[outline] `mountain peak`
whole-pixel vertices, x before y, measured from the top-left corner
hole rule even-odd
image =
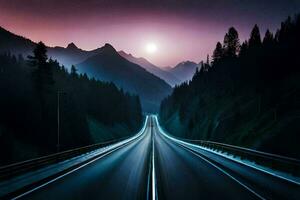
[[[67,49],[78,49],[78,48],[73,42],[69,44],[68,43]]]
[[[121,50],[117,52],[120,53],[118,54],[130,61],[136,63],[132,60],[136,60],[137,58],[137,60],[142,58],[138,58],[134,57],[131,53],[126,53],[125,51]],[[137,63],[135,64],[139,64],[139,65],[141,64]]]
[[[101,52],[112,53],[116,53],[117,52],[113,46],[111,44],[107,43],[102,47],[100,49],[103,51]]]
[[[106,49],[110,49],[115,50],[113,46],[111,44],[107,43],[105,43],[104,48]]]
[[[196,63],[188,60],[186,61],[184,61],[178,64],[177,66],[183,65],[186,66],[193,67],[198,64],[196,64]]]
[[[130,55],[125,52],[126,51],[121,50],[117,52],[124,55]]]

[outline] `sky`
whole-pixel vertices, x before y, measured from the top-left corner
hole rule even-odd
[[[247,39],[254,24],[258,24],[263,35],[267,28],[274,31],[280,26],[280,22],[286,19],[288,15],[293,15],[300,12],[300,0],[146,0],[39,0],[0,0],[0,25],[10,31],[28,38],[36,42],[41,40],[49,46],[66,46],[73,41],[80,49],[91,50],[102,46],[106,43],[110,43],[118,50],[123,50],[137,57],[143,57],[160,67],[175,66],[178,62],[189,60],[197,62],[206,59],[207,54],[211,54],[217,42],[222,40],[229,27],[233,26],[238,30],[241,41]]]

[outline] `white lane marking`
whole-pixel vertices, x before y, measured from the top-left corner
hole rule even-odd
[[[150,194],[150,189],[151,185],[150,187],[151,182],[152,170],[152,156],[150,156],[149,163],[149,171],[148,175],[147,190],[147,200],[149,200]]]
[[[155,158],[154,160],[155,156],[154,141],[154,132],[153,127],[151,127],[152,131],[152,200],[156,200],[157,199],[156,192],[156,184],[155,169]]]
[[[165,133],[164,132],[160,126],[158,122],[157,115],[156,117],[155,115],[158,126],[159,131],[165,136],[170,139],[176,142],[197,148],[202,150],[207,151],[231,160],[238,163],[254,169],[268,174],[278,178],[289,182],[295,184],[300,185],[300,183],[296,181],[280,175],[255,166],[253,165],[248,164],[242,161],[236,160],[238,159],[231,158],[227,156],[223,155],[222,154],[206,148],[201,146],[190,143],[183,141],[177,139],[172,137]]]
[[[189,148],[184,145],[180,144],[179,145],[183,146],[186,150],[202,159],[211,165],[219,170],[223,173],[228,176],[235,181],[241,185],[252,193],[259,198],[263,200],[264,200],[266,199],[253,190],[246,185],[241,182],[232,176],[227,172],[211,162],[202,156],[194,152]]]
[[[144,133],[145,133],[145,128],[147,124],[148,118],[148,116],[147,115],[144,126],[140,132],[135,136],[133,136],[130,140],[126,140],[126,142],[121,142],[120,146],[116,144],[117,146],[113,148],[108,152],[107,152],[100,156],[70,171],[55,178],[47,182],[32,189],[15,197],[12,198],[12,200],[15,200],[23,197],[45,186],[49,185],[49,184],[58,180],[88,165],[106,156],[123,147],[131,143],[132,141],[133,143],[135,138],[136,139]],[[139,139],[138,141],[140,141]]]
[[[197,156],[199,157],[214,167],[219,170],[226,175],[235,181],[249,191],[259,198],[263,200],[265,200],[265,198],[260,195],[246,185],[241,182],[232,176],[227,172],[214,164],[208,160],[192,151],[189,147],[183,144],[184,142],[181,141],[171,137],[164,133],[162,129],[160,127],[158,121],[157,116],[155,116],[156,120],[157,127],[159,128],[159,132],[163,134],[164,136],[178,144],[185,147],[185,149]]]
[[[201,146],[196,146],[196,148],[216,154],[232,161],[236,162],[240,164],[245,165],[256,170],[261,171],[268,174],[283,180],[290,182],[299,186],[300,186],[300,182],[298,182],[294,180],[290,179],[280,175],[259,167],[257,167],[254,165],[249,164],[234,158],[232,158],[228,156],[222,154],[218,152],[214,151],[210,149],[207,149]]]
[[[124,146],[120,146],[114,149],[109,152],[108,152],[97,158],[92,160],[85,164],[80,166],[79,167],[72,170],[66,173],[51,180],[45,183],[30,190],[16,197],[12,198],[13,200],[18,199],[37,190],[47,185],[48,185],[53,182],[62,178],[67,175],[72,173],[96,161],[101,158],[105,157],[105,156],[110,154],[119,149],[123,147]]]

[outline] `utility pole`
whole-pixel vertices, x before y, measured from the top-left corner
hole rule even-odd
[[[57,94],[57,152],[60,152],[60,94],[67,94],[64,92],[58,91]]]

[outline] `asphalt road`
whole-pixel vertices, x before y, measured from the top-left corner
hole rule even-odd
[[[202,199],[300,199],[300,186],[293,184],[258,171],[205,151],[186,147],[179,144],[164,135],[160,132],[154,116],[151,116],[146,123],[146,128],[141,137],[127,145],[75,171],[20,198],[21,199],[107,199],[122,199],[135,200],[152,199],[154,192],[157,199],[168,199],[172,200],[181,199],[187,200]],[[152,176],[154,173],[155,181]]]
[[[66,200],[87,199],[128,199],[132,200],[139,199],[146,199],[149,187],[149,166],[151,151],[151,135],[150,120],[148,120],[144,134],[137,140],[90,164],[47,185],[20,198],[21,199],[37,199],[41,200],[46,199],[57,200],[62,199]]]
[[[191,200],[196,199],[228,199],[257,199],[259,198],[250,192],[231,178],[219,170],[189,151],[177,145],[173,142],[165,138],[155,129],[155,147],[157,155],[156,156],[156,168],[158,188],[158,195],[159,199],[189,199]]]

